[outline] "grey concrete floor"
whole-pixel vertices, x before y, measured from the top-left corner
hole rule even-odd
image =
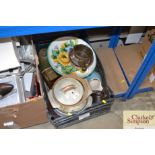
[[[145,93],[139,94],[137,95],[132,99],[125,101],[115,100],[114,104],[112,105],[111,112],[108,113],[104,115],[85,121],[79,123],[66,128],[64,129],[119,129],[123,128],[123,111],[126,110],[155,110],[155,92],[147,92]],[[31,129],[54,129],[54,126],[50,123],[47,123],[39,125],[31,127],[29,128]]]

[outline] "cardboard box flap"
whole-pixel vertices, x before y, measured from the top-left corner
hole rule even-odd
[[[119,65],[114,53],[113,49],[109,48],[105,48],[101,47],[102,48],[99,48],[96,52],[101,62],[105,72],[107,82],[108,86],[112,89],[115,95],[122,93],[127,91],[128,87],[126,81]]]
[[[0,108],[0,128],[14,128],[15,125],[15,128],[23,128],[35,125],[40,124],[41,121],[43,123],[48,122],[47,115],[47,111],[45,111],[46,107],[46,105],[44,102],[43,97],[39,97],[39,98],[34,99],[22,104],[12,105],[14,106],[8,106],[4,108]]]
[[[131,83],[140,67],[142,63],[142,59],[140,53],[140,44],[135,44],[131,45],[125,46],[120,46],[115,49],[117,56],[125,72],[127,77],[130,82]],[[141,84],[141,88],[145,88],[152,87],[152,84],[150,82],[148,76],[144,81],[142,85]]]

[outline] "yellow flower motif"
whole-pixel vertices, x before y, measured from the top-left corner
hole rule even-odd
[[[65,48],[65,43],[63,43],[62,45],[61,43],[61,48]]]
[[[58,62],[64,66],[67,66],[70,62],[69,56],[68,53],[64,52],[62,52],[58,55],[57,59],[57,63]]]
[[[57,63],[58,61],[58,59],[53,59],[53,61]]]
[[[70,74],[75,75],[76,75],[76,72],[73,72]]]

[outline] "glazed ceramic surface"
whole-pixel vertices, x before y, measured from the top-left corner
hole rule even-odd
[[[91,107],[92,105],[93,100],[92,96],[89,96],[87,100],[86,99],[86,103],[82,104],[85,105],[85,106],[75,109],[70,113],[69,114],[62,111],[58,108],[55,108],[54,111],[59,115],[64,116],[68,116],[70,114],[74,114],[74,113],[78,114],[85,110],[87,108]]]
[[[73,105],[79,102],[83,96],[84,90],[82,84],[78,81],[72,78],[65,78],[63,79],[62,79],[58,81],[57,82],[53,89],[54,95],[57,101],[61,103],[61,104],[68,105]]]
[[[73,74],[78,76],[82,78],[86,77],[91,74],[94,70],[96,66],[96,56],[94,51],[90,45],[83,40],[75,37],[62,37],[52,42],[49,46],[47,50],[47,57],[49,62],[51,66],[58,74],[62,75]],[[75,45],[79,45],[77,44],[82,44],[89,47],[92,50],[93,54],[93,60],[92,64],[88,67],[86,71],[84,71],[79,67],[76,66],[72,64],[69,57],[69,53],[71,52]]]
[[[50,102],[53,108],[57,109],[67,114],[68,112],[71,113],[76,113],[80,111],[85,107],[88,105],[89,106],[90,106],[90,102],[92,103],[89,98],[89,101],[88,99],[92,93],[91,87],[90,86],[87,80],[86,80],[74,75],[65,75],[57,80],[53,86],[53,88],[49,90],[48,95]]]
[[[103,89],[101,82],[101,77],[99,73],[94,71],[93,73],[89,75],[86,79],[88,80],[92,90],[95,90],[102,91]]]

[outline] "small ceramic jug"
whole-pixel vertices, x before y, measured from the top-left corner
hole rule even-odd
[[[88,80],[92,90],[95,90],[102,91],[103,88],[101,82],[101,77],[99,73],[98,72],[94,72],[86,78]]]

